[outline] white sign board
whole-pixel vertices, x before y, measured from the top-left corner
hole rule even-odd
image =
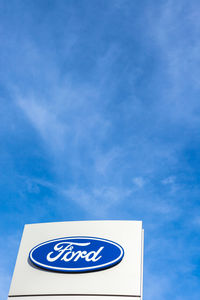
[[[77,222],[69,222],[47,223],[25,225],[10,289],[9,294],[9,300],[14,297],[17,300],[70,300],[68,299],[79,300],[86,296],[93,300],[101,299],[108,300],[134,298],[134,300],[138,300],[142,298],[143,247],[143,230],[141,221],[81,221]]]

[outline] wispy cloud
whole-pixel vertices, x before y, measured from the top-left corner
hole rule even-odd
[[[109,218],[110,214],[110,211],[117,208],[120,203],[128,196],[130,195],[131,191],[122,189],[116,187],[108,186],[104,186],[99,188],[95,188],[91,190],[86,191],[85,189],[81,189],[74,186],[63,192],[65,196],[73,201],[83,208],[85,211],[89,213],[90,217],[101,218],[106,219],[104,218]]]
[[[142,188],[145,184],[145,180],[141,177],[135,177],[134,179],[133,177],[133,182],[135,186],[139,187],[137,188]]]
[[[148,33],[152,36],[154,44],[154,51],[157,53],[160,60],[160,65],[163,83],[162,96],[163,101],[159,109],[162,110],[163,105],[163,113],[167,113],[170,122],[174,122],[174,126],[180,126],[180,124],[192,128],[197,125],[200,121],[199,115],[196,113],[199,109],[199,103],[196,98],[195,95],[199,87],[199,67],[198,69],[199,59],[200,43],[198,37],[200,30],[198,21],[199,17],[197,12],[199,9],[199,5],[197,2],[187,5],[185,1],[178,1],[174,6],[174,1],[169,0],[159,6],[159,10],[151,9],[150,25],[151,31]],[[183,13],[187,6],[187,13]],[[158,84],[162,84],[160,80]]]
[[[162,184],[166,185],[169,184],[173,184],[175,182],[176,178],[175,176],[170,176],[166,178],[161,181],[162,183]]]
[[[50,147],[50,151],[58,151],[63,149],[65,141],[65,137],[67,132],[67,125],[61,122],[55,112],[51,111],[52,109],[46,106],[47,105],[43,105],[38,101],[34,101],[33,99],[27,98],[29,99],[19,99],[18,103],[20,107],[24,112],[27,116],[31,123],[36,129],[41,136],[47,144],[47,147]]]
[[[0,96],[1,138],[4,142],[0,148],[1,170],[0,174],[2,215],[1,220],[3,241],[8,228],[14,232],[25,222],[35,222],[98,218],[143,219],[145,229],[145,297],[149,299],[187,299],[192,296],[194,300],[198,299],[199,286],[198,267],[199,254],[198,243],[199,213],[199,124],[199,75],[200,29],[198,1],[162,1],[156,4],[152,1],[110,1],[81,4],[69,0],[67,4],[57,0],[52,7],[50,3],[39,4],[35,2],[30,5],[24,2],[21,6],[15,2],[2,4],[0,21],[5,32],[1,31],[2,43],[0,61],[0,83],[2,87]],[[3,252],[7,262],[0,262],[0,277],[7,271],[9,256],[15,257],[7,239],[7,252]],[[6,275],[3,285],[9,284]],[[17,245],[13,243],[13,249],[17,250]],[[2,285],[3,294],[7,292]]]

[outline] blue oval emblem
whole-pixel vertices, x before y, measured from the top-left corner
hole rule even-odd
[[[100,238],[92,237],[65,237],[47,241],[38,245],[31,250],[29,254],[29,258],[32,263],[41,268],[59,272],[83,272],[94,271],[108,268],[113,266],[119,263],[122,259],[124,255],[124,251],[122,247],[118,244],[112,241]]]

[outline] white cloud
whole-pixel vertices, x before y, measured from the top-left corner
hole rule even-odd
[[[145,300],[146,298],[150,300],[156,300],[165,299],[166,292],[171,288],[172,284],[171,280],[166,274],[166,276],[159,274],[153,273],[151,269],[152,268],[148,269],[146,266],[145,271],[144,286],[144,296]]]
[[[116,160],[119,159],[121,152],[119,148],[120,147],[114,147],[104,153],[96,153],[95,156],[95,167],[96,171],[102,175],[105,175],[111,172],[112,170],[113,165]]]
[[[164,178],[161,182],[163,185],[174,184],[176,179],[176,177],[174,176],[171,176]]]
[[[176,182],[176,176],[172,176],[174,175],[167,177],[162,180],[161,179],[161,183],[165,186],[168,186],[170,190],[171,195],[172,194],[175,194],[178,190],[182,188],[183,190],[183,185],[181,188],[181,185]]]
[[[24,99],[20,98],[17,103],[27,116],[33,125],[47,144],[48,148],[50,145],[52,151],[59,151],[59,149],[63,149],[66,140],[65,140],[68,128],[66,124],[60,121],[55,111],[51,111],[51,107],[49,107],[33,99],[27,98],[29,99]]]
[[[98,188],[94,188],[86,191],[86,189],[81,189],[74,186],[62,192],[68,199],[70,199],[76,203],[92,216],[94,217],[103,218],[110,216],[110,210],[116,209],[117,206],[123,201],[131,194],[131,190],[122,189],[115,187],[109,186],[105,186]]]
[[[143,177],[137,177],[133,178],[133,181],[134,185],[138,187],[138,188],[142,188],[145,184],[145,181]]]
[[[53,156],[54,160],[52,162],[59,173],[59,167],[67,163],[72,164],[81,169],[81,161],[82,149],[86,151],[91,160],[96,160],[97,147],[106,136],[110,123],[100,111],[101,103],[96,95],[96,91],[91,88],[86,87],[71,87],[66,85],[59,87],[52,87],[52,97],[56,97],[56,101],[40,96],[28,97],[17,96],[17,103],[27,117],[31,124],[36,129],[42,140],[47,153]],[[101,173],[106,164],[105,160],[101,168],[97,161],[97,167]],[[112,159],[111,157],[107,159]]]
[[[187,128],[196,126],[200,121],[199,115],[197,113],[199,110],[199,102],[195,95],[200,86],[200,79],[199,62],[200,42],[198,37],[200,33],[199,26],[199,16],[196,12],[200,9],[199,5],[187,5],[187,12],[183,13],[185,6],[185,1],[175,1],[169,0],[162,3],[158,12],[154,7],[151,11],[152,15],[150,19],[149,28],[150,28],[149,33],[154,42],[153,46],[161,62],[161,66],[163,67],[163,78],[166,78],[167,82],[167,87],[163,90],[161,103],[157,103],[160,114],[163,110],[163,114],[169,118],[170,122],[174,122],[174,126],[181,124]],[[193,97],[192,93],[195,93]]]

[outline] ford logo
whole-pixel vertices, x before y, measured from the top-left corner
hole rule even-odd
[[[59,272],[82,272],[95,271],[108,268],[113,266],[119,263],[122,259],[124,255],[124,251],[122,247],[118,244],[112,241],[101,238],[91,237],[79,237],[70,237],[60,238],[44,242],[36,246],[30,251],[29,256],[30,261],[35,265],[41,268]]]

